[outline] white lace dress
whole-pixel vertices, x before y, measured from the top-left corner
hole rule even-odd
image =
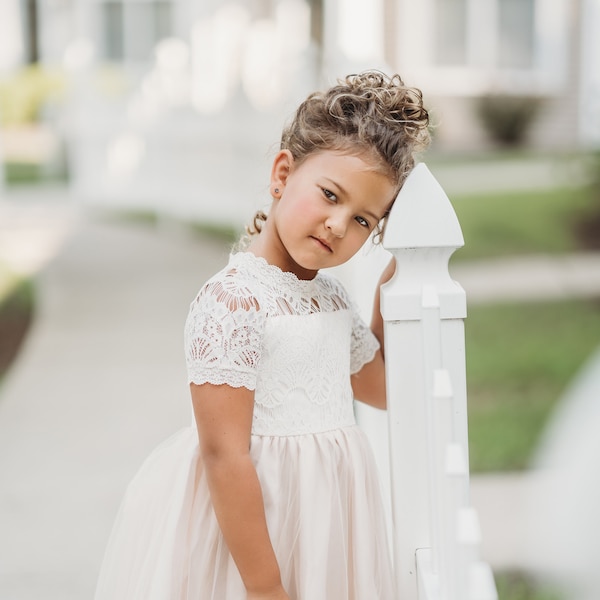
[[[385,521],[374,460],[365,436],[355,423],[350,375],[372,359],[379,344],[353,308],[342,286],[333,277],[320,273],[311,281],[304,281],[245,251],[232,256],[228,266],[207,282],[192,303],[184,331],[189,382],[223,384],[256,390],[250,451],[262,486],[267,523],[285,586],[292,600],[392,600],[394,595]],[[199,453],[197,431],[193,425],[173,435],[150,455],[128,488],[111,536],[97,587],[96,600],[246,600],[243,584],[222,536],[214,514]]]

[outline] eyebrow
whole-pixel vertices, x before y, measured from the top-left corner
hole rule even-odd
[[[384,214],[380,217],[371,211],[366,208],[363,212],[374,219],[377,223],[383,219],[388,213],[389,209],[386,210]],[[333,186],[337,187],[340,192],[347,197],[348,193],[343,186],[326,176],[323,178],[330,182]]]

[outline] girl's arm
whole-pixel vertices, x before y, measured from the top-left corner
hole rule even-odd
[[[236,388],[226,385],[214,385],[206,383],[201,385],[190,384],[192,399],[200,443],[200,450],[206,472],[212,502],[220,528],[246,588],[249,599],[290,600],[282,586],[279,568],[267,529],[262,492],[255,468],[249,453],[254,393],[244,388]]]
[[[386,391],[384,359],[385,355],[384,336],[384,326],[380,308],[380,287],[393,277],[396,267],[395,258],[392,258],[383,272],[376,287],[371,324],[371,329],[380,343],[380,347],[372,361],[364,365],[362,369],[351,377],[352,386],[355,398],[380,409],[386,409]]]
[[[385,355],[384,342],[384,325],[380,307],[380,290],[382,285],[391,279],[395,272],[396,266],[396,262],[394,256],[392,258],[384,270],[376,287],[374,299],[373,310],[371,324],[371,329],[378,340],[380,344],[382,356],[383,358]]]

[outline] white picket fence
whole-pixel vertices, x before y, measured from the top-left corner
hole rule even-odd
[[[464,244],[459,222],[447,196],[424,163],[417,165],[404,184],[389,217],[383,244],[397,259],[396,275],[381,289],[381,309],[385,324],[386,358],[394,556],[397,597],[402,600],[498,600],[491,568],[479,558],[480,530],[476,512],[469,502],[469,482],[464,322],[466,315],[466,298],[463,288],[449,276],[448,263],[453,252]]]

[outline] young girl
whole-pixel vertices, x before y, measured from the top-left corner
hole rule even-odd
[[[129,487],[111,537],[98,584],[96,600],[392,600],[394,596],[385,521],[374,462],[364,434],[355,426],[353,397],[383,409],[386,405],[382,321],[376,301],[370,330],[362,321],[340,282],[320,270],[345,263],[381,227],[398,192],[414,164],[413,154],[428,142],[428,117],[419,91],[405,86],[398,76],[390,78],[376,71],[345,78],[325,93],[313,93],[301,104],[282,136],[281,147],[273,161],[270,184],[272,203],[268,216],[257,214],[247,250],[233,254],[227,266],[204,285],[191,305],[185,329],[185,348],[196,426],[175,434],[149,457]],[[382,283],[394,273],[391,264],[382,275]]]

